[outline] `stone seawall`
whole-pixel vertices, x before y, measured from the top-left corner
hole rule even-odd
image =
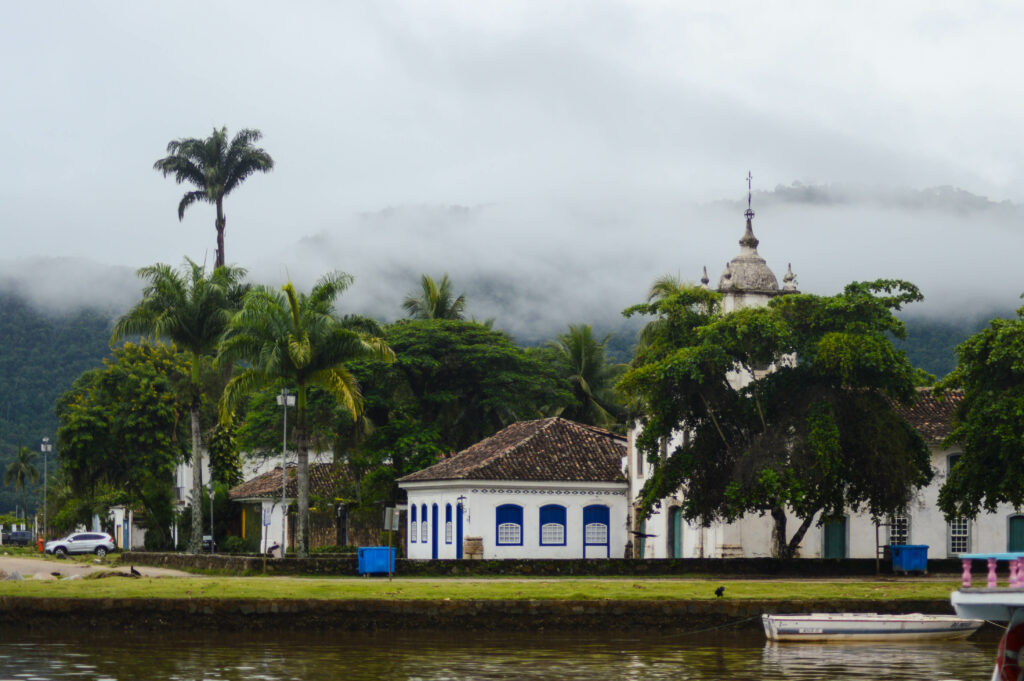
[[[677,576],[697,575],[751,577],[875,577],[876,561],[868,559],[808,559],[734,558],[724,559],[487,560],[396,560],[396,574],[400,576],[431,577],[464,576]],[[320,575],[357,576],[357,558],[351,554],[339,556],[316,556],[304,559],[290,558],[279,560],[248,556],[136,552],[124,552],[121,563],[183,569],[196,569],[238,574]],[[935,574],[960,574],[961,568],[959,560],[928,560],[929,572]],[[881,563],[881,574],[892,574],[889,562]]]
[[[761,613],[827,612],[873,612],[953,614],[948,600],[880,601],[846,600],[780,601],[759,600],[643,601],[630,600],[582,601],[516,600],[301,600],[248,599],[228,600],[206,599],[81,599],[18,597],[0,597],[0,628],[39,630],[63,629],[92,630],[205,630],[228,631],[289,630],[457,630],[461,631],[614,630],[638,629],[668,631],[692,631],[712,627],[732,625],[749,629],[760,628]]]

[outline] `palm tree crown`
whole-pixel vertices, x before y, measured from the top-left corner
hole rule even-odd
[[[445,273],[438,284],[428,275],[423,275],[421,279],[421,290],[419,295],[411,294],[407,296],[403,302],[402,306],[409,316],[418,319],[437,319],[460,320],[464,319],[465,295],[453,296],[452,285],[447,273]]]
[[[190,404],[193,476],[192,493],[193,507],[190,552],[198,553],[201,548],[201,513],[197,511],[202,492],[200,411],[201,401],[200,376],[200,356],[214,353],[247,286],[241,283],[246,270],[234,267],[218,267],[207,277],[204,268],[186,257],[185,265],[180,272],[163,263],[139,269],[137,274],[147,282],[140,302],[116,322],[112,335],[112,343],[132,334],[152,335],[170,340],[190,355]]]
[[[4,474],[4,485],[13,487],[21,492],[23,509],[27,514],[27,496],[26,492],[28,484],[39,482],[40,474],[33,461],[38,457],[38,453],[22,445],[18,450],[16,457],[7,467]]]
[[[215,129],[209,138],[184,138],[171,141],[167,146],[168,156],[155,162],[154,169],[160,171],[164,176],[173,175],[178,184],[186,182],[197,188],[183,195],[178,207],[179,220],[183,219],[186,208],[197,201],[203,201],[216,205],[217,249],[215,267],[224,267],[224,230],[227,222],[223,209],[223,199],[254,172],[268,172],[274,167],[274,161],[266,151],[252,145],[262,139],[262,132],[254,129],[242,129],[228,143],[227,128]]]
[[[609,336],[599,340],[594,336],[591,325],[570,325],[568,333],[561,335],[549,345],[556,350],[561,361],[561,369],[563,376],[570,384],[576,403],[562,411],[562,415],[574,420],[603,427],[612,427],[622,422],[623,409],[614,389],[615,382],[625,369],[625,365],[608,363],[606,356],[606,346]]]
[[[227,419],[244,397],[257,390],[280,384],[295,387],[297,392],[295,434],[298,463],[298,514],[297,553],[306,556],[309,500],[307,399],[308,387],[317,386],[333,394],[355,418],[362,412],[362,399],[358,384],[345,365],[351,361],[374,358],[390,361],[394,355],[384,341],[365,332],[365,324],[354,318],[340,320],[333,314],[334,300],[351,284],[352,276],[342,273],[332,273],[319,280],[308,295],[298,293],[289,281],[279,293],[266,288],[255,288],[246,295],[243,307],[234,317],[220,349],[221,360],[227,362],[240,360],[249,364],[228,382],[221,401],[221,419]]]

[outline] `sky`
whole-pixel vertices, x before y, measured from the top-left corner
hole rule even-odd
[[[556,331],[569,322],[617,323],[621,309],[642,299],[654,277],[670,272],[695,281],[705,265],[713,282],[738,250],[750,171],[759,249],[779,278],[791,262],[802,291],[833,294],[849,281],[895,276],[916,282],[926,294],[921,313],[970,315],[1015,308],[1024,286],[1018,264],[1024,248],[1024,60],[1020,46],[1024,6],[1009,2],[744,2],[451,0],[277,3],[273,2],[112,2],[20,3],[5,7],[0,36],[0,288],[20,290],[38,302],[65,308],[102,300],[123,308],[138,297],[135,269],[155,262],[214,261],[213,206],[196,203],[179,222],[176,204],[186,189],[152,169],[171,139],[208,136],[215,127],[259,129],[276,168],[250,178],[225,200],[227,262],[246,267],[258,282],[307,286],[328,270],[344,270],[356,278],[341,307],[393,319],[422,274],[450,274],[457,289],[472,289],[468,312],[519,334]]]

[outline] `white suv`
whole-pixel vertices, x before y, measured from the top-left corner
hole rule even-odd
[[[113,539],[108,533],[80,532],[70,534],[60,539],[45,543],[45,552],[62,556],[77,553],[94,553],[101,558],[116,548]]]

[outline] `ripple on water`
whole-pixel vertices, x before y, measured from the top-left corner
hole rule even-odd
[[[0,657],[4,678],[49,681],[78,678],[117,681],[142,678],[151,681],[284,681],[371,680],[418,681],[485,681],[514,678],[524,681],[589,681],[606,678],[633,681],[691,681],[745,678],[772,681],[832,680],[959,681],[988,677],[996,643],[948,642],[937,644],[872,645],[868,644],[766,644],[760,634],[740,633],[699,637],[657,634],[648,637],[587,632],[572,635],[547,632],[532,634],[386,632],[377,634],[342,632],[315,634],[103,634],[70,636],[59,641],[20,632],[0,636]]]

